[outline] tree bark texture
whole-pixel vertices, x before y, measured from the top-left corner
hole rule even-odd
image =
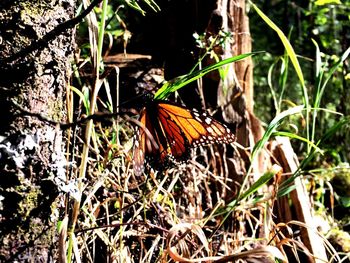
[[[229,123],[234,123],[236,127],[237,142],[243,146],[252,149],[257,141],[262,137],[263,130],[259,121],[255,116],[253,112],[254,101],[253,94],[253,63],[250,57],[241,61],[228,65],[227,74],[225,78],[221,79],[217,90],[218,96],[217,104],[222,107],[224,120]],[[249,53],[252,51],[251,40],[248,17],[246,13],[246,5],[244,0],[239,0],[235,1],[229,0],[218,0],[207,29],[210,34],[214,27],[210,24],[214,17],[220,16],[214,20],[222,21],[221,27],[224,32],[228,32],[232,35],[232,39],[228,41],[225,46],[220,52],[221,58],[224,59],[242,54]],[[239,182],[245,173],[245,168],[250,165],[249,157],[244,151],[240,151],[240,156],[234,155],[230,162],[231,162],[230,168],[228,169],[229,177]],[[261,157],[253,166],[256,174],[255,181],[258,177],[260,172],[266,171],[264,157],[260,156]],[[236,165],[243,162],[243,165]]]
[[[62,132],[56,127],[43,122],[33,115],[39,114],[57,122],[65,121],[65,96],[70,74],[70,62],[68,58],[72,55],[74,31],[70,29],[46,43],[38,41],[63,22],[71,19],[74,14],[74,0],[15,1],[2,0],[0,4],[0,104],[2,110],[0,132],[0,174],[1,178],[0,193],[0,261],[54,261],[50,248],[58,240],[56,228],[58,216],[57,207],[62,205],[57,197],[58,191],[57,184],[65,182],[65,164],[64,148],[62,140]]]

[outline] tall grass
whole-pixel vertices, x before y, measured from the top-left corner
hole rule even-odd
[[[319,48],[316,42],[312,40],[316,48],[316,61],[315,65],[316,73],[314,86],[316,87],[314,94],[310,94],[306,86],[302,70],[298,60],[298,57],[288,39],[280,29],[257,7],[254,3],[250,2],[253,8],[270,28],[276,32],[285,48],[285,55],[280,58],[281,62],[281,75],[279,76],[280,92],[277,96],[272,84],[272,72],[275,65],[270,67],[268,77],[268,81],[271,92],[274,99],[277,115],[268,127],[262,140],[266,141],[265,136],[270,136],[269,129],[281,110],[282,101],[287,99],[283,97],[287,78],[288,67],[289,65],[288,60],[290,59],[297,75],[302,89],[304,108],[303,115],[306,122],[306,137],[304,138],[297,136],[292,133],[284,132],[282,135],[305,142],[307,147],[306,156],[301,165],[304,167],[309,163],[316,152],[320,152],[319,146],[324,142],[325,138],[335,134],[341,127],[347,123],[347,118],[341,120],[332,127],[329,131],[325,131],[325,135],[318,139],[315,138],[316,132],[318,111],[329,111],[327,109],[321,108],[321,101],[328,82],[337,69],[342,66],[342,65],[349,55],[350,51],[349,47],[337,62],[330,68],[329,72],[325,72],[325,68],[322,67],[322,62]],[[254,150],[260,151],[262,147],[258,142]],[[300,170],[298,170],[298,174],[293,177],[294,178],[298,175]],[[333,113],[337,115],[342,113]]]
[[[108,0],[103,0],[102,5],[102,11],[99,23],[95,13],[91,12],[87,18],[89,26],[88,27],[89,30],[90,50],[91,55],[90,60],[92,67],[92,72],[94,76],[91,94],[89,97],[89,101],[83,100],[84,104],[88,111],[88,115],[93,115],[97,109],[96,106],[98,94],[103,83],[103,79],[100,78],[100,74],[104,68],[102,60],[103,48],[103,42],[105,34],[105,24],[107,17]],[[78,178],[77,178],[79,195],[77,199],[74,200],[69,232],[68,233],[69,243],[68,241],[67,256],[68,262],[71,262],[74,244],[76,240],[74,236],[74,232],[78,217],[81,210],[81,198],[84,188],[83,182],[87,172],[88,161],[90,148],[91,137],[96,135],[93,120],[89,120],[86,124],[85,131],[84,142],[82,152],[80,157],[81,159]],[[89,3],[85,0],[83,5],[87,6]],[[93,142],[96,142],[96,138],[93,138]],[[76,90],[77,94],[81,94]],[[108,89],[106,94],[109,94]],[[99,30],[96,32],[96,28]],[[76,258],[77,256],[77,250],[76,252]]]

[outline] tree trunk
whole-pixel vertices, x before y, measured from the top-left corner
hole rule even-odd
[[[263,130],[259,120],[255,116],[253,112],[254,103],[253,92],[253,65],[252,60],[250,57],[236,63],[228,65],[228,74],[220,82],[218,90],[218,105],[223,107],[223,115],[225,122],[236,124],[236,130],[237,142],[243,146],[252,149],[257,141],[262,138]],[[231,33],[233,39],[227,42],[221,56],[224,59],[234,56],[251,52],[251,40],[248,17],[246,13],[246,6],[244,0],[235,1],[225,0],[217,0],[217,8],[212,15],[220,15],[222,22],[222,31]],[[249,157],[244,151],[240,151],[240,156],[233,156],[233,164],[230,168],[230,178],[240,181],[245,172],[245,168],[250,165]],[[260,159],[253,167],[255,172],[262,172],[266,170],[266,163],[262,155]],[[243,160],[244,164],[243,166],[236,165]],[[259,175],[254,178],[256,180]]]
[[[57,207],[61,205],[56,198],[58,193],[57,183],[65,183],[64,150],[61,131],[53,125],[49,125],[39,120],[35,115],[41,115],[57,122],[65,121],[65,96],[70,74],[70,62],[67,58],[72,55],[73,35],[73,30],[68,30],[46,43],[38,41],[63,22],[71,19],[74,14],[74,0],[17,1],[3,0],[0,4],[0,76],[0,103],[2,107],[2,112],[0,132],[0,173],[1,179],[0,194],[1,198],[0,247],[0,261],[53,261],[51,247],[58,240],[56,228],[58,216]]]

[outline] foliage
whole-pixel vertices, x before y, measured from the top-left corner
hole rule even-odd
[[[290,29],[287,28],[292,28],[290,40],[296,51],[296,53],[301,55],[303,73],[307,80],[306,86],[311,88],[314,77],[314,67],[313,59],[315,51],[313,43],[311,39],[314,39],[320,46],[321,53],[324,58],[324,66],[333,64],[338,58],[337,54],[343,54],[349,45],[347,39],[349,39],[348,20],[348,16],[350,5],[350,1],[343,1],[340,5],[335,2],[326,3],[330,1],[318,1],[314,2],[296,1],[292,2],[286,1],[275,1],[262,4],[264,13],[269,17],[273,17],[275,22],[279,22],[278,26],[287,34]],[[283,49],[279,41],[271,42],[266,42],[273,37],[271,32],[263,30],[265,26],[258,23],[256,15],[252,11],[251,16],[252,33],[256,50],[264,50],[283,58]],[[266,72],[260,72],[260,69],[264,69],[273,63],[275,59],[267,53],[262,57],[256,57],[255,78],[256,90],[264,89],[256,93],[257,99],[257,104],[261,101],[269,101],[269,97],[268,86],[263,86],[259,83],[267,83],[262,79],[266,78]],[[329,90],[334,91],[329,93],[324,97],[330,102],[335,102],[334,105],[338,105],[339,99],[344,93],[341,83],[342,79],[346,78],[346,74],[339,67],[337,75],[340,77],[332,78]],[[286,90],[288,98],[294,94],[300,94],[293,75],[290,76]],[[267,110],[265,111],[257,111],[257,114],[267,121],[272,116],[261,115],[262,112],[267,113],[271,111]],[[298,103],[297,100],[301,96],[295,95],[293,101]],[[272,73],[278,75],[277,67]],[[260,104],[258,108],[262,107],[266,107]],[[338,82],[333,85],[333,81]],[[336,98],[336,94],[341,95]]]
[[[217,70],[230,63],[236,62],[243,59],[258,53],[256,52],[257,53],[243,54],[220,61],[213,65],[210,65],[200,70],[181,76],[178,77],[170,81],[165,82],[165,84],[157,91],[155,95],[155,99],[164,99],[168,97],[170,93],[172,93],[176,91],[194,81],[202,77],[212,71]]]
[[[264,110],[256,110],[257,114],[267,121],[284,108],[299,104],[307,98],[310,106],[301,119],[292,118],[287,122],[283,129],[289,132],[283,134],[299,141],[293,143],[301,161],[300,167],[291,179],[281,185],[280,195],[284,195],[290,191],[288,184],[298,176],[303,176],[310,187],[310,192],[315,192],[315,201],[325,221],[334,225],[348,217],[348,213],[341,212],[348,206],[348,197],[344,197],[344,191],[340,185],[347,184],[348,165],[350,158],[348,153],[349,145],[347,138],[349,133],[349,109],[348,96],[344,90],[348,88],[348,59],[350,51],[349,42],[342,37],[349,19],[344,19],[344,10],[349,11],[349,2],[342,4],[338,1],[317,1],[309,4],[307,9],[300,6],[298,10],[307,18],[313,18],[312,23],[308,20],[302,20],[300,28],[292,31],[290,41],[295,43],[295,50],[299,50],[303,56],[298,56],[301,61],[302,74],[307,77],[305,81],[307,96],[302,96],[305,92],[298,91],[303,84],[297,83],[295,75],[289,67],[288,57],[285,53],[275,60],[272,55],[266,54],[257,61],[256,89],[261,89],[263,85],[268,84],[270,92],[258,93],[256,99],[257,109],[267,107],[260,102],[273,101],[270,105],[275,107]],[[271,66],[267,78],[260,75],[259,67],[266,68],[270,62]],[[295,34],[293,31],[298,31],[299,37],[292,38]],[[326,216],[329,210],[333,212],[331,217]],[[339,229],[346,227],[344,224],[338,224]],[[305,147],[304,141],[309,146],[315,145],[316,147]],[[265,113],[271,113],[270,117]],[[309,54],[312,50],[314,54]]]
[[[340,115],[349,115],[349,105],[346,101],[348,97],[345,91],[348,81],[346,80],[348,74],[346,60],[349,54],[348,42],[340,36],[346,27],[344,15],[350,6],[348,1],[342,4],[337,1],[315,1],[306,6],[300,4],[297,9],[304,18],[301,22],[300,27],[292,31],[291,41],[295,43],[296,50],[302,50],[304,56],[299,56],[302,60],[303,75],[307,77],[306,81],[307,93],[310,97],[308,100],[312,108],[312,118],[310,123],[304,123],[305,119],[293,126],[293,130],[301,134],[310,127],[310,135],[309,139],[313,142],[338,122]],[[262,106],[259,102],[273,101],[274,108],[255,111],[263,120],[268,120],[283,107],[300,104],[301,93],[298,87],[303,84],[298,84],[288,64],[288,57],[282,55],[274,62],[272,56],[266,54],[257,61],[255,80],[256,90],[263,89],[267,92],[256,92],[257,109],[266,107],[266,103]],[[349,145],[345,139],[347,133],[343,128],[336,133],[333,142],[345,141],[344,150],[337,151],[341,155],[336,158],[342,162],[349,162],[350,155],[345,153]],[[260,71],[260,64],[264,69],[269,63],[272,65],[266,79]],[[328,142],[322,147],[336,149],[340,147],[337,143]],[[296,149],[301,155],[304,148],[300,143]],[[328,55],[324,52],[338,53],[338,55]],[[263,87],[268,82],[269,92]],[[332,32],[335,34],[329,34],[325,32]],[[313,56],[310,52],[317,53]],[[270,112],[272,116],[265,114]],[[274,19],[278,22],[283,20]],[[295,30],[299,33],[297,37]],[[288,81],[285,80],[288,75]],[[317,46],[321,43],[321,47]]]

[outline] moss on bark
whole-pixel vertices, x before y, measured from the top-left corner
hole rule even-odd
[[[64,150],[61,131],[23,112],[22,109],[34,113],[38,113],[56,121],[65,121],[65,105],[64,100],[70,74],[70,63],[69,58],[73,51],[74,31],[69,29],[63,34],[58,36],[52,41],[36,47],[34,51],[24,54],[18,58],[12,59],[19,52],[47,34],[61,23],[70,19],[74,14],[74,0],[16,1],[5,1],[0,2],[0,75],[4,77],[0,78],[0,105],[2,105],[2,116],[0,131],[0,194],[1,198],[0,209],[0,261],[23,260],[33,260],[54,261],[52,250],[57,239],[56,227],[58,216],[54,209],[60,206],[55,178],[63,177]]]

